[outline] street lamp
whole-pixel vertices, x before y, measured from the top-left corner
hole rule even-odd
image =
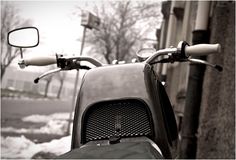
[[[87,11],[82,10],[81,21],[81,25],[84,27],[83,32],[81,46],[80,52],[79,56],[81,56],[83,51],[84,45],[86,34],[86,30],[87,28],[92,29],[94,29],[93,28],[98,30],[99,29],[100,21],[99,17],[98,17]],[[79,70],[77,70],[75,81],[74,88],[74,90],[72,102],[72,109],[70,113],[67,132],[68,136],[70,132],[70,127],[72,120],[72,114],[74,110],[76,103],[76,98],[77,90],[79,75]]]

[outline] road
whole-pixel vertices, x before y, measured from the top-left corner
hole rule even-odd
[[[67,101],[57,100],[46,100],[40,99],[42,100],[30,99],[27,100],[23,99],[3,99],[2,97],[1,102],[1,126],[2,128],[7,127],[11,127],[20,129],[21,128],[38,128],[45,124],[27,122],[23,122],[22,119],[24,117],[35,114],[44,115],[49,115],[54,113],[65,112],[70,112],[72,107],[71,102]],[[43,136],[42,134],[24,134],[25,137],[30,139],[33,140],[37,139],[37,143],[50,141],[52,139],[59,138],[62,136],[58,135],[47,135]],[[21,134],[19,134],[11,132],[2,132],[1,136],[21,136]]]
[[[21,118],[29,115],[36,114],[40,114],[47,115],[59,112],[70,112],[72,107],[71,104],[72,103],[68,101],[56,100],[48,100],[38,99],[40,100],[34,99],[25,100],[23,99],[1,99],[1,119],[16,118]]]

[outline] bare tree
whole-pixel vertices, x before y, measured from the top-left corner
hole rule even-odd
[[[44,96],[45,98],[48,97],[48,92],[50,84],[52,81],[52,75],[45,77],[44,79],[46,82],[44,93]]]
[[[146,34],[152,29],[156,29],[160,20],[161,13],[160,10],[160,2],[153,2],[127,1],[109,1],[94,9],[94,10],[99,18],[101,19],[100,29],[88,33],[87,40],[93,47],[93,52],[95,52],[103,55],[107,62],[107,63],[111,63],[112,59],[123,60],[129,60],[134,53],[140,45]]]
[[[10,30],[20,27],[26,26],[30,24],[30,22],[29,20],[25,20],[19,17],[18,15],[18,11],[10,2],[4,1],[5,2],[1,2],[1,80],[3,76],[7,67],[8,67],[14,58],[20,53],[20,50],[21,49],[12,47],[7,44],[7,35]]]
[[[48,75],[41,80],[47,81],[46,82],[44,90],[44,97],[47,98],[48,96],[48,94],[49,88],[54,76],[56,75],[54,74],[50,74],[52,75]],[[44,67],[45,71],[49,71],[55,69],[56,67],[56,65],[48,65],[50,66],[46,66]]]
[[[64,71],[60,71],[60,72],[52,74],[53,75],[49,75],[43,78],[44,81],[46,81],[44,93],[44,96],[45,98],[48,97],[48,93],[50,86],[51,82],[54,80],[58,80],[60,83],[57,94],[57,98],[59,99],[60,98],[63,87],[67,72],[66,71],[62,72]],[[48,71],[49,70],[53,70],[57,68],[56,65],[51,65],[44,68]]]
[[[57,73],[56,78],[59,80],[60,84],[57,95],[57,99],[60,99],[63,87],[66,76],[66,72],[67,74],[66,70],[65,72],[61,71],[62,72]]]

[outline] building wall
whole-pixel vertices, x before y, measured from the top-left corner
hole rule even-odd
[[[211,33],[210,38],[210,43],[220,43],[222,47],[222,52],[218,55],[211,55],[207,57],[208,61],[214,64],[218,64],[223,66],[224,70],[220,73],[211,68],[207,67],[205,72],[202,96],[201,109],[199,123],[199,129],[197,135],[198,139],[197,154],[197,158],[235,158],[235,1],[211,1],[211,12],[209,24]],[[181,121],[184,111],[187,86],[188,82],[189,66],[188,64],[178,64],[169,65],[167,73],[167,84],[166,89],[176,114],[178,125],[181,125]],[[183,12],[182,17],[174,13],[177,19],[175,35],[173,44],[175,47],[179,40],[186,40],[190,45],[192,38],[192,32],[194,29],[196,17],[197,6],[198,2],[196,1],[171,1],[167,1],[165,5],[163,5],[162,12],[167,15],[163,17],[167,23],[170,12],[171,4],[176,3],[177,11],[181,11],[181,7]],[[165,42],[159,42],[162,43],[166,43],[166,39]],[[163,26],[169,26],[167,24]]]
[[[205,73],[203,89],[199,131],[198,146],[197,158],[228,158],[235,159],[235,2],[222,2],[218,1],[220,2],[215,3],[212,15],[210,27],[211,31],[210,42],[213,43],[220,43],[222,46],[222,52],[216,56],[212,55],[208,56],[208,62],[220,64],[225,69],[220,73],[210,68],[207,68]]]
[[[180,129],[182,124],[178,122],[182,120],[182,119],[184,111],[187,86],[189,69],[189,64],[187,63],[179,63],[175,62],[174,64],[169,64],[168,67],[167,78],[166,89],[173,107],[175,111],[176,115],[176,119],[179,126]],[[172,46],[177,46],[179,41],[183,40],[187,42],[191,45],[192,33],[193,29],[194,31],[195,18],[196,20],[197,1],[176,1],[175,4],[175,10],[174,15],[176,18],[176,30],[173,35],[174,41],[172,41]],[[165,11],[171,9],[165,5],[164,6],[165,14],[171,13],[169,12]],[[166,17],[165,21],[168,22],[169,18],[168,16],[163,16]],[[164,3],[169,3],[170,6],[173,1],[168,1]],[[166,35],[164,36],[167,36],[167,32]]]

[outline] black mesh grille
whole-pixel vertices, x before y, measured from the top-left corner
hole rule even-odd
[[[141,136],[151,136],[152,131],[149,111],[144,103],[137,100],[124,100],[120,101],[115,101],[99,103],[89,108],[84,117],[83,133],[82,142],[87,143],[85,142],[101,139],[110,139],[108,138],[115,135],[120,137]]]

